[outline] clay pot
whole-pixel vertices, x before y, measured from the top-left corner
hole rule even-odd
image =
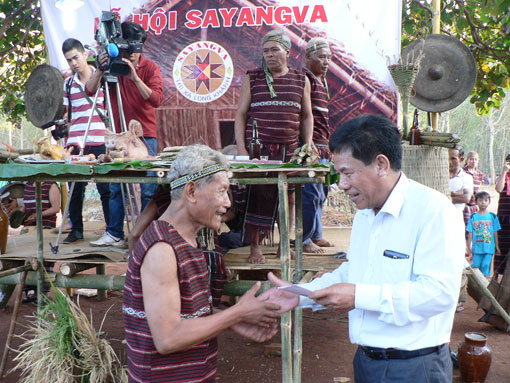
[[[458,353],[459,367],[462,380],[469,383],[481,383],[485,382],[489,369],[491,361],[491,351],[487,344],[487,338],[486,334],[471,332],[466,333],[464,342],[459,346]]]

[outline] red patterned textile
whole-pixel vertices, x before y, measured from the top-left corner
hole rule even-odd
[[[252,136],[252,124],[255,119],[257,122],[259,138],[263,145],[272,144],[290,144],[297,143],[299,133],[301,106],[305,82],[305,76],[303,72],[291,68],[286,75],[280,77],[274,78],[273,87],[278,96],[271,99],[265,76],[263,69],[260,69],[247,71],[250,79],[251,102],[246,125],[246,142],[247,148]]]
[[[189,319],[212,315],[212,300],[209,283],[209,273],[203,251],[200,247],[195,248],[190,246],[168,222],[159,220],[151,223],[136,244],[129,261],[124,293],[123,315],[125,326],[127,346],[129,382],[166,383],[214,382],[214,377],[216,373],[217,353],[217,342],[216,338],[205,341],[186,350],[165,355],[159,354],[154,345],[144,309],[143,295],[140,274],[140,267],[149,248],[157,242],[165,242],[171,245],[176,255],[181,299],[181,318]]]
[[[311,71],[306,68],[303,69],[310,82],[311,86],[311,97],[312,111],[314,119],[313,142],[320,145],[328,145],[330,136],[329,125],[329,112],[328,108],[329,100],[327,90],[320,79],[314,75]]]

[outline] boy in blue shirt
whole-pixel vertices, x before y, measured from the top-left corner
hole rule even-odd
[[[470,259],[472,259],[472,267],[480,269],[485,276],[490,276],[492,260],[494,254],[500,255],[500,252],[497,231],[501,229],[499,221],[495,214],[487,210],[490,203],[490,194],[484,191],[475,194],[475,201],[479,209],[479,211],[472,214],[469,220],[466,230],[468,231],[467,250]]]

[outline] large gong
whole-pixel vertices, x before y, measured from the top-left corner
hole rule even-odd
[[[475,84],[477,69],[475,60],[469,49],[457,39],[446,35],[438,34],[432,34],[411,43],[402,51],[402,62],[413,62],[422,54],[421,65],[416,77],[410,99],[411,104],[419,109],[430,112],[441,112],[453,109],[462,103],[470,94]]]
[[[24,96],[26,111],[29,119],[35,126],[40,127],[54,120],[62,117],[64,110],[63,102],[64,84],[64,80],[62,74],[55,67],[45,64],[41,64],[34,69],[28,79],[25,88],[25,98]]]

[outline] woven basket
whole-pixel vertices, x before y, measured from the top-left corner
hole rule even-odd
[[[408,138],[408,131],[409,127],[408,120],[408,108],[409,100],[415,79],[417,75],[418,71],[418,63],[416,66],[412,65],[403,65],[398,64],[387,67],[398,89],[400,96],[402,104],[403,113],[403,138],[406,139]]]
[[[449,198],[451,198],[449,186],[449,174],[448,149],[440,147],[420,145],[410,145],[407,143],[403,143],[403,153],[402,170],[408,178],[434,189],[444,194]]]

